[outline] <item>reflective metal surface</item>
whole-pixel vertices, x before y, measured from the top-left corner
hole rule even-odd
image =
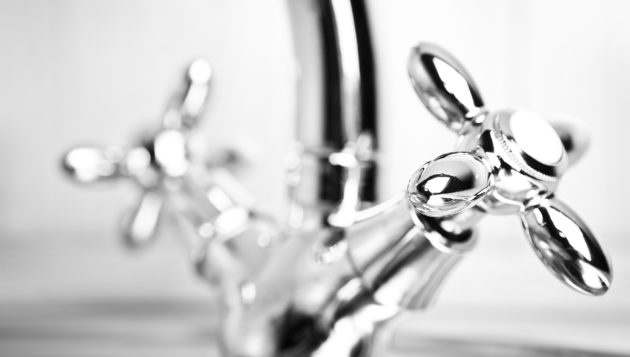
[[[190,65],[185,76],[185,90],[175,95],[164,115],[162,128],[153,134],[143,137],[138,145],[127,148],[112,147],[108,148],[80,147],[72,149],[63,157],[63,166],[66,173],[77,182],[86,183],[114,178],[130,178],[140,186],[143,192],[138,203],[123,219],[123,235],[130,246],[142,245],[151,240],[155,235],[162,210],[165,193],[175,187],[187,184],[184,176],[192,174],[199,158],[192,145],[195,133],[191,130],[203,111],[208,95],[212,69],[207,61],[199,59]]]
[[[474,120],[484,109],[484,103],[479,91],[472,78],[455,57],[440,47],[429,43],[422,43],[412,50],[408,63],[408,70],[412,80],[412,84],[418,96],[426,107],[435,117],[452,130],[459,133],[465,130],[470,121]]]
[[[570,123],[566,121],[555,121],[551,123],[555,131],[556,131],[560,138],[564,147],[570,165],[572,165],[580,160],[585,153],[589,146],[590,137],[585,129],[573,122]]]
[[[439,157],[422,166],[409,180],[406,191],[388,199],[378,197],[379,173],[379,129],[375,111],[376,89],[367,9],[363,0],[292,0],[288,2],[295,38],[296,56],[300,64],[296,148],[289,161],[288,180],[290,214],[285,225],[276,223],[270,216],[252,209],[252,201],[225,167],[230,163],[214,160],[197,141],[197,125],[205,107],[212,71],[206,62],[196,61],[187,70],[185,90],[172,101],[157,132],[131,148],[80,148],[71,150],[64,158],[63,167],[74,180],[85,183],[125,177],[132,178],[144,192],[139,203],[125,219],[124,235],[133,246],[152,240],[165,215],[173,219],[197,273],[217,292],[220,308],[218,334],[219,349],[224,356],[252,357],[293,356],[376,356],[381,347],[377,343],[407,310],[425,310],[433,303],[454,267],[476,245],[477,235],[475,224],[484,214],[519,214],[536,254],[555,275],[578,291],[595,295],[604,294],[610,285],[612,271],[598,243],[583,222],[554,196],[560,179],[571,162],[565,150],[573,140],[562,138],[541,118],[525,111],[487,111],[471,77],[452,55],[434,45],[423,44],[413,49],[408,66],[413,86],[425,106],[444,124],[459,135],[456,151]]]
[[[408,189],[412,204],[419,213],[435,217],[445,217],[462,214],[465,210],[474,210],[471,220],[477,220],[482,213],[497,214],[519,214],[526,233],[536,254],[552,273],[575,290],[592,295],[600,295],[608,290],[612,277],[612,269],[602,249],[589,229],[577,215],[554,197],[559,180],[569,165],[569,161],[565,147],[571,150],[573,162],[581,155],[584,140],[580,138],[571,139],[571,130],[563,130],[560,137],[552,126],[536,115],[522,110],[481,111],[460,127],[449,127],[459,134],[457,152],[439,157],[420,168],[410,183]],[[431,45],[421,44],[412,51],[409,73],[420,97],[430,111],[436,112],[431,100],[434,91],[450,94],[440,98],[445,110],[454,107],[462,108],[461,104],[472,95],[467,91],[453,92],[448,89],[452,87],[441,74],[454,72],[465,73],[458,62],[447,62],[453,57]],[[437,76],[428,77],[416,68],[426,66],[424,57],[432,58],[437,52],[443,60],[442,66],[452,66],[452,71],[439,72]],[[461,81],[470,79],[467,74],[458,77]],[[484,178],[479,185],[471,178]],[[471,81],[467,88],[475,88]],[[580,142],[576,150],[574,142]],[[445,119],[437,114],[439,120]],[[462,131],[464,124],[468,128]]]
[[[456,214],[473,205],[487,193],[492,183],[492,177],[489,170],[484,161],[478,157],[462,153],[452,153],[441,156],[423,166],[410,178],[408,190],[409,199],[415,207],[425,215],[437,217]]]
[[[296,129],[298,164],[293,169],[294,179],[291,183],[290,192],[293,225],[316,227],[321,224],[339,226],[349,225],[352,220],[352,211],[376,200],[378,165],[376,152],[379,144],[378,118],[376,113],[377,97],[375,81],[375,69],[368,16],[365,1],[333,0],[298,0],[286,2],[292,27],[296,59],[298,63]]]
[[[180,240],[191,257],[198,273],[214,286],[225,289],[227,295],[226,281],[236,281],[237,286],[246,285],[248,276],[259,269],[265,257],[253,248],[271,245],[282,239],[272,219],[251,209],[251,199],[232,175],[225,167],[234,166],[233,155],[207,153],[204,141],[197,129],[197,125],[203,115],[208,99],[212,69],[207,61],[200,59],[191,63],[185,74],[183,92],[175,94],[164,114],[161,127],[151,135],[142,137],[139,145],[124,149],[117,147],[104,148],[82,147],[71,149],[62,160],[64,171],[76,182],[89,183],[120,178],[130,178],[139,186],[142,192],[138,204],[123,215],[122,224],[122,234],[129,247],[141,247],[154,240],[158,232],[159,225],[164,221],[175,222],[182,231]]]
[[[605,293],[611,285],[612,272],[608,261],[594,235],[575,213],[563,203],[552,198],[543,200],[525,209],[521,217],[524,228],[528,238],[538,256],[554,274],[568,285],[579,291],[589,294],[598,295]]]

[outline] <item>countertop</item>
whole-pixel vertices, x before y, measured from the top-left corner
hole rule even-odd
[[[111,232],[82,232],[46,233],[4,233],[0,240],[0,356],[215,356],[214,339],[217,306],[213,303],[213,292],[191,273],[183,250],[172,240],[162,239],[145,251],[128,252]],[[435,307],[425,312],[410,314],[402,319],[391,333],[387,356],[425,355],[432,356],[456,356],[597,355],[606,356],[630,354],[630,310],[627,287],[623,282],[606,297],[595,299],[576,295],[554,281],[527,255],[509,251],[499,257],[491,256],[497,250],[485,251],[482,244],[480,252],[463,263],[447,285]],[[616,276],[627,276],[628,266],[623,259],[615,262]]]

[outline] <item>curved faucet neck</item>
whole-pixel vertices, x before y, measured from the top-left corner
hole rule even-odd
[[[295,55],[299,68],[296,138],[301,148],[299,177],[292,188],[292,198],[299,215],[315,216],[310,221],[326,222],[328,215],[338,209],[341,204],[349,205],[348,183],[355,186],[356,206],[376,201],[376,164],[374,160],[378,142],[376,103],[375,68],[366,7],[363,0],[289,0],[287,3],[294,36]],[[362,138],[367,138],[369,155],[356,153],[359,175],[353,176],[352,169],[331,160],[331,156],[343,152],[348,153],[361,144]],[[304,221],[308,221],[310,217],[304,217]]]

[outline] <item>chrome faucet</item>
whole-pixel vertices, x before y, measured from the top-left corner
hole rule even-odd
[[[208,63],[198,59],[188,69],[183,93],[177,94],[165,113],[161,129],[136,148],[76,148],[65,154],[64,169],[80,183],[128,176],[140,185],[144,196],[126,223],[123,235],[132,247],[151,241],[163,217],[172,217],[186,242],[196,271],[219,292],[223,306],[217,341],[223,355],[243,357],[338,356],[355,357],[375,355],[375,341],[404,311],[428,309],[457,262],[472,250],[478,237],[476,223],[486,214],[518,214],[535,253],[558,278],[580,292],[596,296],[606,292],[612,279],[612,269],[594,236],[578,216],[554,196],[560,178],[568,166],[577,160],[587,145],[581,134],[567,125],[555,129],[534,114],[522,111],[488,111],[470,75],[453,56],[435,45],[421,44],[413,49],[408,68],[414,90],[430,112],[458,135],[457,151],[439,157],[421,166],[395,197],[382,198],[380,139],[382,123],[376,112],[377,90],[367,9],[363,0],[288,0],[300,77],[298,84],[297,141],[288,170],[290,214],[286,224],[280,224],[254,208],[251,200],[228,170],[231,160],[216,159],[235,155],[211,155],[200,144],[197,126],[208,98],[211,70]]]

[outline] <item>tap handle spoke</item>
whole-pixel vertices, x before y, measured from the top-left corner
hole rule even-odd
[[[175,94],[166,111],[161,126],[140,137],[138,145],[124,148],[118,147],[77,147],[67,152],[62,159],[63,170],[75,181],[85,183],[110,180],[123,177],[132,179],[143,191],[140,201],[122,217],[122,234],[127,245],[131,247],[141,247],[154,239],[163,212],[167,192],[181,189],[188,176],[194,176],[191,170],[202,171],[208,169],[205,165],[209,160],[201,142],[193,141],[201,137],[194,130],[205,109],[208,98],[212,69],[207,60],[199,59],[192,62],[186,70],[183,89]],[[236,154],[232,154],[231,158],[235,161]],[[206,183],[197,182],[200,186]]]
[[[530,244],[541,261],[556,277],[575,290],[591,295],[600,295],[608,291],[612,278],[612,268],[602,248],[591,231],[576,213],[563,203],[555,198],[534,199],[532,204],[528,205],[521,214],[522,225]]]
[[[471,207],[481,200],[491,188],[493,180],[489,166],[482,157],[466,152],[453,152],[438,157],[419,168],[412,176],[408,184],[407,190],[408,200],[418,213],[431,217],[442,217],[457,214]]]
[[[484,103],[479,90],[472,78],[467,71],[454,56],[440,47],[429,43],[421,43],[412,50],[408,63],[408,71],[413,87],[421,101],[434,116],[449,128],[457,133],[463,132],[468,123],[484,110]]]
[[[579,162],[589,147],[590,139],[589,133],[582,126],[577,124],[573,121],[572,122],[562,121],[555,121],[551,123],[561,140],[567,155],[569,165],[572,166]]]
[[[175,95],[168,108],[165,114],[163,122],[164,126],[168,128],[184,129],[189,130],[198,125],[200,118],[205,110],[208,101],[209,95],[210,84],[212,76],[212,69],[208,61],[200,58],[195,60],[189,65],[185,74],[185,84],[182,92]]]
[[[77,147],[70,150],[62,157],[62,167],[65,173],[78,183],[90,183],[100,181],[104,181],[119,178],[122,174],[122,164],[125,158],[125,151],[119,147],[111,147],[107,148],[91,146]]]
[[[163,195],[156,190],[149,189],[144,191],[137,204],[131,209],[123,215],[121,222],[124,241],[129,248],[137,248],[144,247],[155,239],[163,209],[164,199]]]

